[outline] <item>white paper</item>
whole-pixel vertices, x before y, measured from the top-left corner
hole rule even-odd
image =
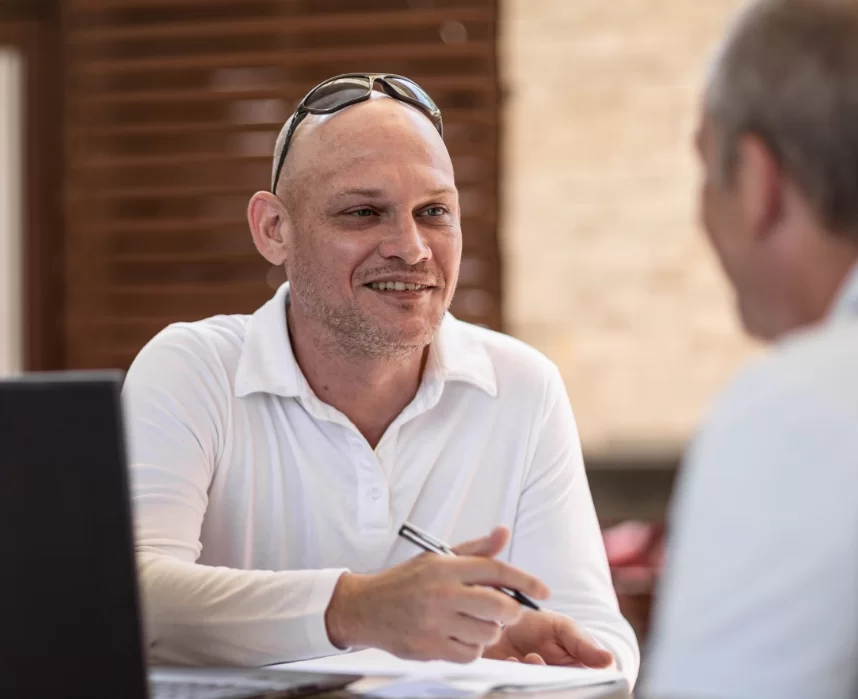
[[[376,682],[368,686],[364,686],[359,682],[350,686],[349,690],[353,692],[366,695],[376,699],[473,699],[484,695],[491,691],[491,683],[485,681],[416,679],[383,680],[379,682],[376,677]]]
[[[512,662],[482,659],[467,664],[433,661],[426,662],[403,660],[380,650],[371,649],[311,660],[272,666],[271,669],[302,670],[315,672],[362,675],[368,677],[385,677],[397,681],[380,685],[369,692],[392,699],[398,697],[397,688],[410,683],[412,692],[421,686],[426,692],[420,696],[439,696],[439,684],[461,691],[457,696],[475,696],[491,690],[521,691],[559,689],[599,685],[625,679],[618,671],[535,665]]]

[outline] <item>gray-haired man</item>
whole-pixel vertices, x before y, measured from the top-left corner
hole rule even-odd
[[[742,320],[751,335],[777,342],[772,354],[746,369],[721,396],[688,456],[673,516],[666,580],[656,624],[648,693],[652,697],[726,699],[832,699],[858,696],[858,289],[858,3],[853,0],[768,0],[753,4],[739,16],[716,57],[705,95],[698,145],[705,175],[701,196],[704,225],[736,291]]]

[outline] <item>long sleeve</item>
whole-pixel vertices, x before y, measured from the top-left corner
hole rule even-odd
[[[511,563],[539,577],[549,585],[553,595],[546,606],[569,616],[615,656],[619,668],[634,686],[639,666],[639,651],[633,630],[620,612],[586,475],[576,423],[561,377],[555,369],[550,376],[547,387],[543,421],[536,435],[530,469],[520,500],[511,550]]]
[[[208,503],[208,492],[227,434],[230,388],[229,378],[203,337],[175,325],[157,336],[140,354],[126,376],[123,394],[130,448],[132,499],[136,529],[136,547],[149,655],[152,662],[259,665],[337,653],[327,638],[324,614],[342,569],[281,571],[243,570],[197,564],[202,549],[200,535]]]

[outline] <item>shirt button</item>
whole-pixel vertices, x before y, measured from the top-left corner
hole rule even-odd
[[[372,500],[379,500],[382,496],[383,492],[381,487],[375,486],[370,491],[370,496]]]

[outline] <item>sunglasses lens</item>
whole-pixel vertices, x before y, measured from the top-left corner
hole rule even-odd
[[[310,109],[327,110],[334,109],[350,101],[367,95],[369,88],[369,79],[361,77],[344,77],[332,80],[317,87],[306,97],[304,103],[306,107]]]
[[[415,83],[406,78],[389,76],[384,80],[400,94],[405,97],[421,104],[432,111],[437,111],[437,107],[433,101],[425,91]]]

